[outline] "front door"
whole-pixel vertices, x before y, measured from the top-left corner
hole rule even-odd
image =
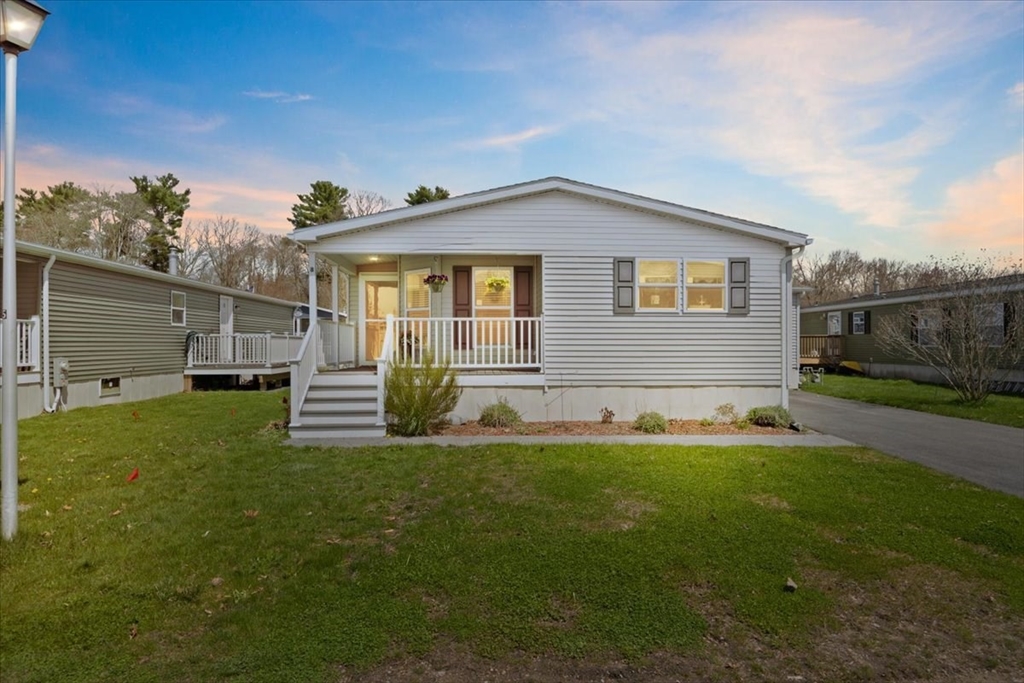
[[[219,315],[221,340],[220,347],[220,362],[225,363],[232,363],[234,360],[234,344],[231,335],[233,335],[233,320],[234,308],[233,297],[220,295]]]
[[[362,324],[360,339],[360,365],[374,365],[381,353],[386,332],[386,315],[398,315],[398,281],[395,275],[360,275],[360,317]]]

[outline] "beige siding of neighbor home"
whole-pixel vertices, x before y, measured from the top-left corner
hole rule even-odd
[[[782,355],[780,264],[786,250],[774,242],[713,227],[558,192],[546,193],[329,238],[313,249],[344,254],[392,253],[439,256],[449,277],[451,264],[467,262],[466,255],[488,254],[486,263],[519,263],[501,255],[540,256],[541,268],[534,273],[534,283],[541,300],[535,311],[545,317],[545,360],[549,383],[573,386],[780,386]],[[693,312],[613,314],[613,259],[628,258],[723,260],[749,257],[751,274],[750,313],[744,316]],[[441,315],[450,315],[451,285],[443,292]],[[404,262],[413,263],[412,256],[403,256]]]

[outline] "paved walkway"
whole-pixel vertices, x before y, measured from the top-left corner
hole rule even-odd
[[[302,446],[312,445],[319,446],[346,447],[410,445],[467,446],[505,443],[528,444],[574,444],[587,443],[608,444],[693,445],[734,446],[740,445],[795,446],[816,446],[831,447],[856,445],[841,438],[825,434],[794,434],[778,436],[764,435],[625,435],[603,436],[476,436],[389,438],[308,439],[291,438],[286,441],[287,445]]]
[[[812,429],[876,449],[885,453],[963,478],[986,487],[1024,497],[1024,430],[1016,428],[896,408],[841,399],[798,391],[790,393],[790,408],[795,420]]]

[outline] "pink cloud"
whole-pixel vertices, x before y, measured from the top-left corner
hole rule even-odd
[[[1009,253],[1015,260],[1024,256],[1024,153],[1017,153],[999,161],[991,168],[973,178],[959,181],[947,189],[947,201],[944,219],[931,227],[931,236],[945,247],[966,249],[983,247]]]

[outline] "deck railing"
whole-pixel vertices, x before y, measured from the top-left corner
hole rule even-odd
[[[262,334],[195,334],[191,338],[187,359],[187,367],[212,367],[221,366],[270,367],[287,365],[297,353],[302,340],[300,336],[267,332]]]
[[[837,365],[843,360],[843,340],[841,336],[835,335],[800,335],[800,365]]]
[[[393,330],[391,358],[398,362],[410,361],[416,364],[421,363],[426,353],[432,353],[437,362],[449,362],[454,369],[543,369],[543,317],[483,318],[423,318],[395,317],[388,328],[389,335]]]
[[[31,318],[17,321],[16,335],[17,355],[17,366],[19,370],[32,372],[39,369],[40,349],[40,319],[38,315]],[[3,335],[0,335],[0,368],[2,368]]]
[[[397,318],[389,314],[386,319],[386,330],[382,345],[381,355],[377,358],[377,425],[385,425],[385,388],[389,359],[393,358],[396,323]]]

